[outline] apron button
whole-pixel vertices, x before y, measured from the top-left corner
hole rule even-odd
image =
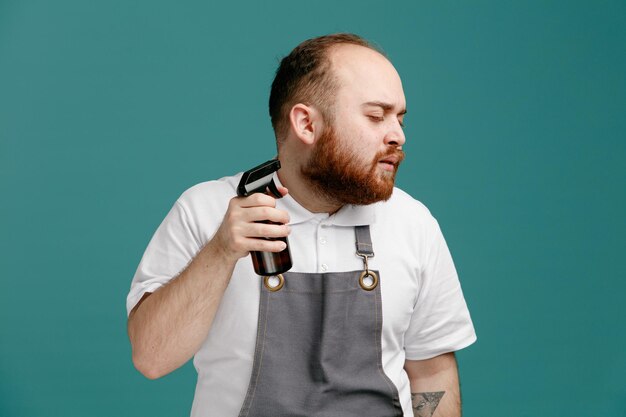
[[[326,272],[328,269],[328,265],[326,264],[322,264],[321,267],[322,271]]]

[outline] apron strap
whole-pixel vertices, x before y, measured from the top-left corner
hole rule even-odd
[[[364,271],[360,274],[359,283],[362,288],[367,291],[370,291],[376,288],[378,284],[378,278],[377,274],[369,269],[368,259],[374,256],[370,233],[369,225],[363,226],[355,226],[356,248],[356,255],[363,258],[364,266]]]
[[[371,240],[370,231],[369,225],[365,225],[361,226],[355,226],[356,248],[356,252],[357,256],[362,256],[373,257],[374,255],[373,248]]]

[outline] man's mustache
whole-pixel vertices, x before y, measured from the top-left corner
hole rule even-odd
[[[379,152],[376,156],[375,160],[376,162],[390,158],[394,158],[394,165],[397,166],[404,160],[405,156],[405,152],[397,147],[392,147],[384,151]]]

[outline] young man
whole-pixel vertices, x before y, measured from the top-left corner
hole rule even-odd
[[[474,342],[476,338],[451,257],[436,221],[423,205],[394,186],[395,175],[404,155],[403,119],[407,109],[400,77],[386,57],[361,38],[348,34],[336,34],[304,41],[282,61],[272,85],[270,111],[282,167],[274,178],[284,198],[278,199],[259,193],[244,198],[236,197],[236,188],[242,174],[196,185],[181,196],[154,235],[136,272],[127,301],[129,334],[136,368],[149,378],[157,378],[175,370],[192,357],[199,375],[191,416],[434,416],[449,417],[461,415],[458,375],[454,352]],[[288,237],[294,267],[283,276],[281,288],[254,274],[249,251],[281,252],[285,243],[263,238]]]

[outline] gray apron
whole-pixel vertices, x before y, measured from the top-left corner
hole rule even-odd
[[[397,389],[384,372],[381,357],[381,342],[382,320],[381,295],[377,272],[368,270],[367,259],[373,256],[369,226],[356,226],[357,255],[364,258],[364,271],[321,273],[302,273],[288,272],[279,277],[279,285],[271,286],[267,276],[261,286],[257,336],[252,375],[246,396],[239,417],[293,417],[297,416],[334,417],[403,417]]]

